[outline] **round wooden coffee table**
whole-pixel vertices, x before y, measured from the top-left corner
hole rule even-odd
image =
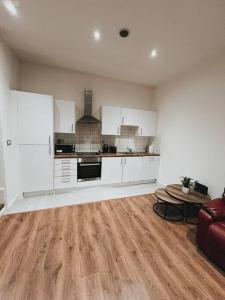
[[[160,188],[155,191],[155,195],[157,198],[157,202],[153,205],[153,209],[156,214],[162,218],[167,220],[176,222],[177,221],[181,221],[184,219],[183,208],[184,203],[180,201],[173,197],[168,194],[164,188]]]
[[[178,184],[170,184],[172,185],[168,185],[165,189],[168,194],[175,199],[184,203],[184,213],[185,219],[187,223],[196,224],[196,219],[198,212],[202,205],[210,200],[210,197],[202,194],[195,191],[191,191],[187,194],[182,192],[182,186]],[[193,216],[191,216],[190,212],[195,210],[195,222],[193,222]]]

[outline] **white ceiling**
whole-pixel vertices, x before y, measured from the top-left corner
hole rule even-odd
[[[0,28],[6,41],[11,45],[22,60],[35,62],[58,66],[119,79],[142,83],[154,86],[185,70],[191,66],[212,55],[219,53],[225,49],[225,0],[18,0],[18,16],[14,17],[9,15],[1,4],[0,9]],[[118,36],[118,30],[122,27],[129,27],[131,34],[127,39],[123,39]],[[92,38],[94,29],[99,29],[103,35],[101,41],[97,42]],[[152,48],[158,48],[159,55],[152,61],[149,57],[149,53]]]

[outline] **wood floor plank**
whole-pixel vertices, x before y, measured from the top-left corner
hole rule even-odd
[[[81,205],[50,209],[4,216],[0,218],[0,300],[24,299],[41,300],[61,299],[76,300],[126,300],[175,300],[196,300],[225,299],[225,274],[205,257],[203,253],[198,249],[195,241],[196,227],[182,223],[171,223],[160,218],[153,212],[152,207],[155,200],[154,194],[134,197],[124,198]]]

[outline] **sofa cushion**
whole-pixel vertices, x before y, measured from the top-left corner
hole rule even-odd
[[[207,238],[207,244],[213,246],[215,252],[216,251],[220,251],[224,253],[225,256],[225,221],[220,221],[222,222],[216,222],[212,224],[209,226],[206,238]]]
[[[207,213],[211,215],[214,220],[217,221],[225,220],[225,200],[223,199],[215,199],[215,200],[207,202],[207,203],[203,205],[203,208]]]

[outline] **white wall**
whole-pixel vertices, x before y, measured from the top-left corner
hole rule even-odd
[[[196,67],[188,72],[160,86],[155,90],[154,101],[154,106],[159,110],[158,133],[161,138],[161,163],[159,180],[164,184],[173,183],[179,181],[179,176],[186,175],[198,180],[208,186],[210,194],[215,197],[220,196],[225,186],[225,56],[221,56]]]
[[[135,108],[151,109],[152,105],[152,88],[142,85],[118,80],[110,79],[103,77],[79,72],[66,70],[59,68],[49,67],[42,65],[27,63],[21,63],[20,68],[20,81],[19,86],[20,90],[25,91],[49,94],[53,95],[55,98],[68,100],[75,99],[79,112],[83,113],[83,91],[85,88],[89,88],[93,89],[93,111],[98,117],[99,107],[104,104],[107,105],[121,106]]]
[[[12,109],[10,93],[10,89],[18,88],[18,64],[17,60],[11,51],[7,47],[4,42],[0,40],[0,129],[1,127],[0,134],[0,186],[4,185],[6,188],[6,200],[7,204],[14,200],[18,195],[18,179],[17,174],[18,166],[16,158],[18,148],[17,147],[16,143],[14,143],[13,129],[12,114]],[[7,146],[7,140],[12,140],[12,146]]]

